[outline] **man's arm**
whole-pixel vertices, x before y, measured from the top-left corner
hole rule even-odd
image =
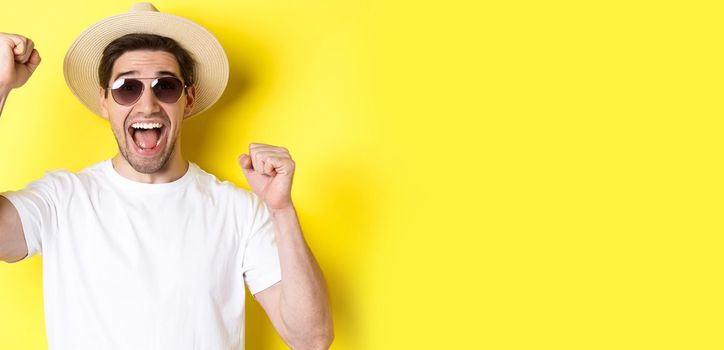
[[[306,350],[328,349],[334,337],[332,317],[326,284],[322,273],[312,253],[304,239],[296,212],[291,200],[291,184],[295,165],[286,149],[262,144],[251,144],[250,149],[250,156],[244,155],[240,156],[240,164],[249,184],[253,191],[263,199],[271,213],[281,267],[282,281],[254,295],[255,299],[261,304],[281,338],[293,349]]]
[[[310,249],[304,240],[295,209],[291,208],[286,210],[272,210],[272,219],[278,248],[283,280],[273,286],[254,295],[255,299],[262,305],[281,337],[294,349],[328,349],[333,339],[333,327],[326,286],[322,273]]]
[[[9,93],[9,91],[0,91],[0,116],[2,115],[2,111],[6,100]]]
[[[13,88],[17,88],[25,84],[40,63],[40,57],[31,40],[23,36],[14,34],[0,33],[0,114],[9,93]],[[0,195],[0,260],[7,262],[15,262],[27,256],[28,252],[21,221],[17,210],[11,202],[4,197]]]
[[[33,41],[23,36],[14,34],[0,33],[0,116],[4,105],[8,95],[13,88],[17,88],[25,84],[40,63],[41,59],[38,52],[34,47]]]
[[[0,195],[0,260],[10,263],[19,261],[28,255],[28,251],[20,218],[16,209],[10,201],[4,197]]]

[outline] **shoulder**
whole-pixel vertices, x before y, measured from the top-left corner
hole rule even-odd
[[[77,175],[80,178],[89,178],[102,176],[105,174],[106,168],[110,166],[110,160],[104,160],[88,167],[78,172]]]
[[[196,172],[194,182],[198,193],[202,193],[206,200],[219,210],[223,211],[232,217],[236,218],[241,226],[248,226],[259,213],[263,206],[261,200],[256,194],[229,181],[221,180],[214,175],[207,172],[202,169],[195,164],[191,163],[192,170]]]
[[[216,197],[227,197],[233,200],[245,202],[249,202],[254,200],[255,195],[251,192],[229,181],[221,180],[213,174],[207,172],[194,163],[190,163],[190,171],[195,171],[195,184],[204,192]]]
[[[107,171],[106,167],[110,166],[110,160],[105,160],[88,167],[77,172],[73,172],[66,169],[60,169],[46,172],[44,177],[28,185],[31,186],[42,186],[54,189],[58,194],[79,194],[83,193],[89,189],[98,187],[98,184],[103,183],[107,178]]]
[[[56,170],[46,171],[42,177],[29,183],[27,186],[28,188],[47,189],[51,188],[56,190],[71,187],[78,182],[78,175],[66,169],[58,169]]]
[[[77,191],[79,183],[78,176],[74,173],[65,169],[54,170],[46,171],[43,176],[28,183],[21,189],[14,191],[4,193],[5,196],[9,198],[42,199],[46,202],[56,202],[80,191]]]
[[[74,174],[75,178],[79,185],[85,188],[93,188],[97,187],[97,184],[104,182],[108,179],[108,170],[112,169],[111,160],[104,160],[88,167]]]

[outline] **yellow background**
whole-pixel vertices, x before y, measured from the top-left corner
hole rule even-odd
[[[156,1],[157,8],[193,19],[216,34],[231,58],[231,81],[223,98],[214,108],[184,125],[183,150],[188,158],[219,177],[246,186],[235,159],[251,141],[288,146],[298,165],[293,194],[307,239],[322,266],[331,289],[336,329],[335,349],[723,349],[722,228],[722,116],[724,76],[722,5],[715,1],[239,1],[206,0],[201,2]],[[61,62],[68,46],[84,28],[104,17],[127,10],[130,2],[43,1],[23,2],[1,0],[0,31],[20,33],[35,39],[44,61],[29,84],[11,94],[0,122],[0,190],[17,189],[51,169],[64,168],[76,171],[113,155],[117,147],[107,124],[83,108],[64,85]],[[39,256],[16,265],[0,264],[0,349],[45,349]],[[249,349],[285,349],[258,305],[251,301],[248,307],[247,345]]]

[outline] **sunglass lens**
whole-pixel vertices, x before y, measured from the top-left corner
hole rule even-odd
[[[151,85],[155,95],[159,100],[165,103],[176,103],[180,97],[182,93],[184,87],[182,82],[178,79],[174,77],[163,77],[154,81]]]
[[[122,105],[129,105],[135,102],[141,95],[143,91],[143,84],[141,81],[133,79],[123,79],[123,78],[115,81],[113,85],[111,86],[111,90],[114,100],[118,103]]]

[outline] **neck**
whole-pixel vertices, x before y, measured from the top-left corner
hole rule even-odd
[[[172,182],[182,177],[188,171],[189,163],[183,157],[180,152],[175,152],[174,156],[166,162],[164,166],[156,172],[148,174],[137,172],[120,153],[112,158],[113,168],[122,176],[130,180],[138,182],[152,184],[167,183]]]

